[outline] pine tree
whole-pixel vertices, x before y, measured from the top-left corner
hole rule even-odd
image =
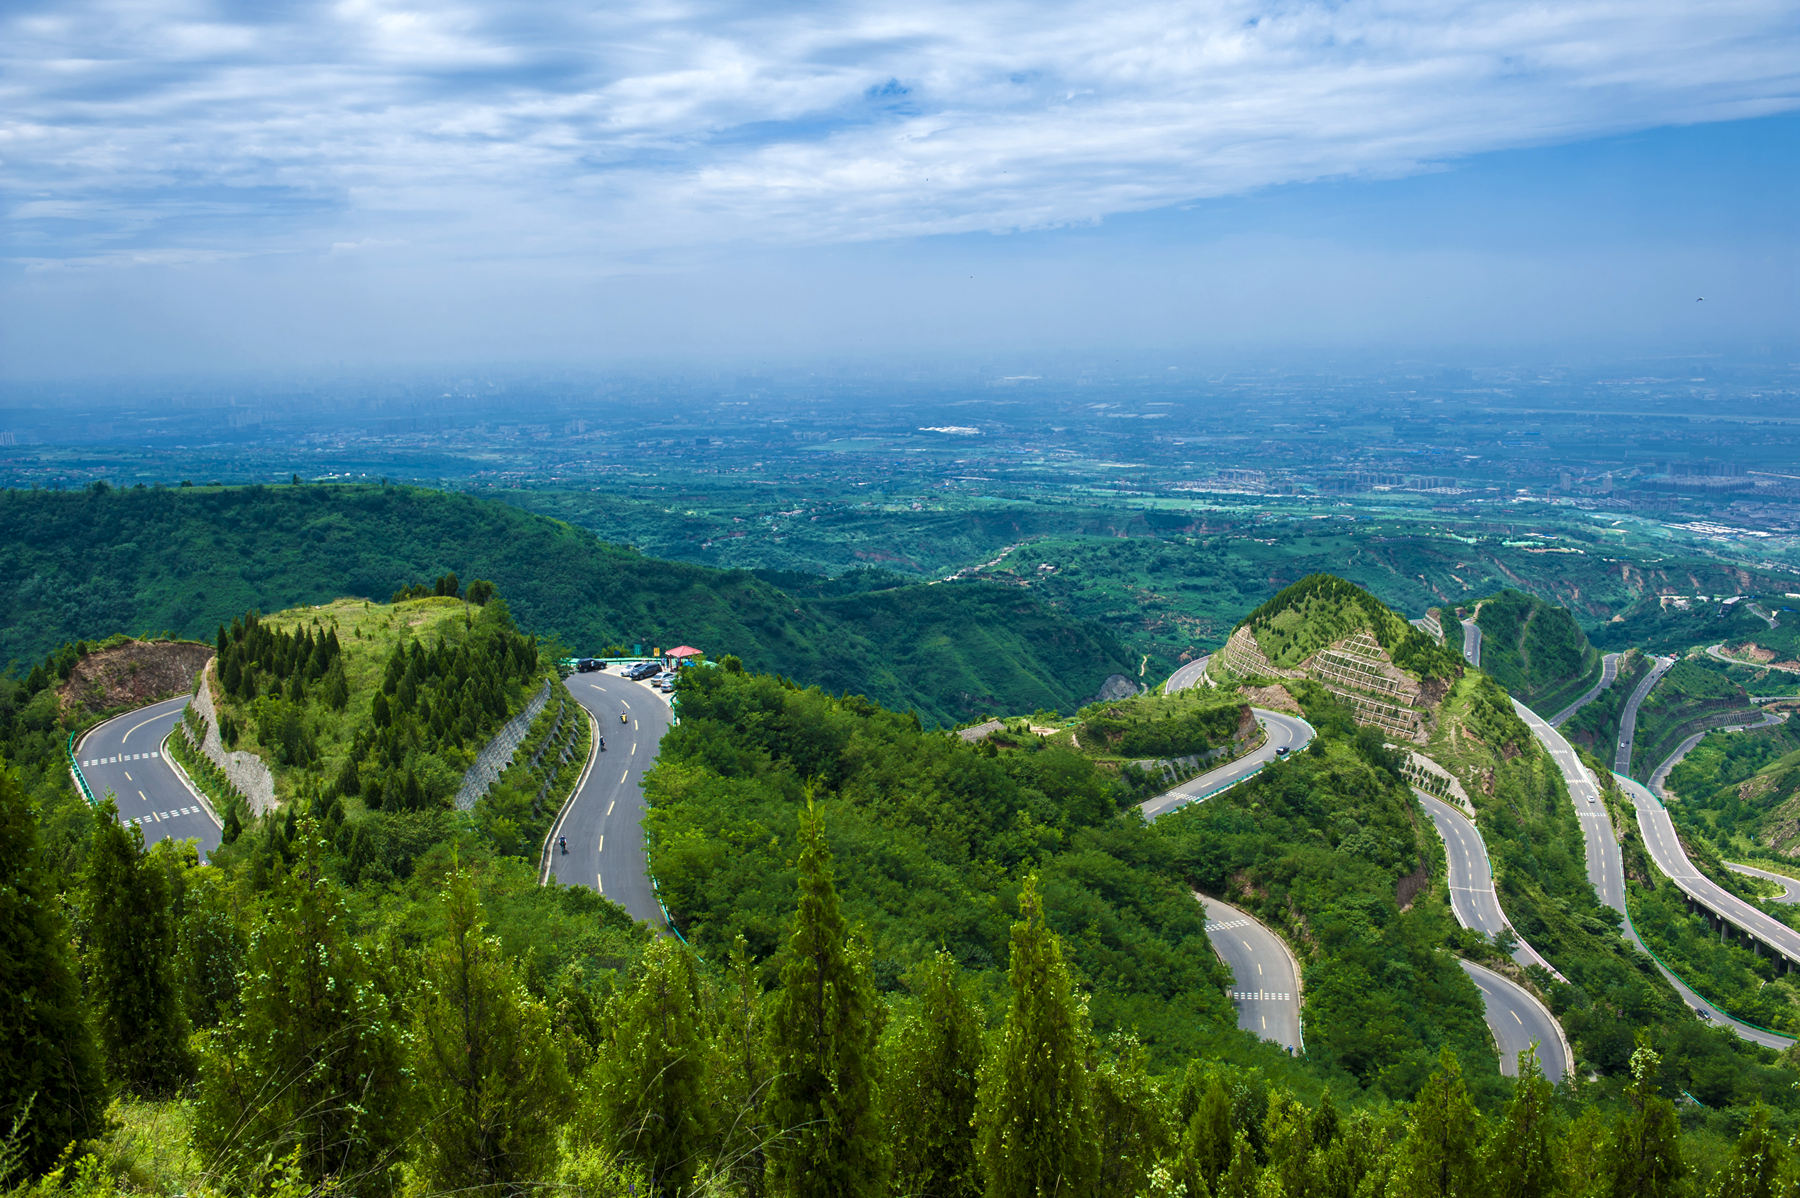
[[[85,927],[84,961],[90,993],[95,996],[101,1046],[111,1078],[135,1094],[152,1098],[173,1094],[190,1076],[192,1063],[186,1046],[190,1027],[182,1004],[182,984],[176,973],[179,945],[168,872],[145,852],[140,828],[120,823],[110,794],[93,811],[94,825],[84,885]]]
[[[301,1178],[316,1185],[334,1179],[361,1195],[387,1194],[394,1148],[411,1122],[405,1109],[398,1034],[363,952],[351,938],[342,893],[323,873],[324,846],[310,820],[300,827],[295,866],[278,879],[266,913],[253,934],[247,951],[240,1014],[207,1039],[194,1135],[210,1172],[233,1179],[243,1189],[257,1188],[277,1163],[292,1155]]]
[[[908,980],[918,1003],[892,1024],[882,1041],[882,1092],[888,1136],[893,1147],[895,1185],[900,1192],[920,1198],[972,1198],[980,1193],[972,1129],[983,1048],[982,1017],[962,982],[961,970],[952,956],[943,950],[914,968]]]
[[[1012,926],[1009,977],[1011,997],[1002,1029],[984,1065],[978,1104],[979,1156],[989,1198],[1038,1198],[1051,1195],[1092,1194],[1099,1166],[1089,1068],[1091,1047],[1085,1004],[1077,1000],[1058,937],[1047,926],[1035,876],[1028,879],[1020,900],[1021,920]]]
[[[1147,1052],[1133,1034],[1113,1036],[1107,1043],[1108,1049],[1093,1072],[1095,1117],[1100,1165],[1096,1190],[1109,1194],[1137,1194],[1148,1186],[1153,1167],[1168,1155],[1175,1139],[1162,1093],[1147,1072]]]
[[[1400,1158],[1390,1193],[1410,1198],[1463,1198],[1482,1192],[1476,1154],[1480,1141],[1480,1116],[1464,1084],[1459,1061],[1447,1046],[1440,1049],[1438,1066],[1414,1101],[1408,1135],[1398,1149]]]
[[[1661,1060],[1640,1032],[1639,1043],[1631,1061],[1632,1079],[1625,1091],[1627,1109],[1618,1116],[1602,1156],[1600,1172],[1601,1192],[1614,1198],[1658,1198],[1677,1193],[1685,1168],[1680,1149],[1679,1125],[1672,1102],[1659,1095],[1656,1082]]]
[[[1790,1149],[1769,1127],[1769,1110],[1759,1102],[1753,1108],[1750,1120],[1734,1147],[1729,1160],[1716,1176],[1708,1193],[1710,1198],[1774,1198],[1785,1192],[1778,1182],[1789,1170]]]
[[[722,1080],[716,1091],[720,1109],[715,1121],[720,1130],[720,1160],[724,1171],[737,1180],[747,1195],[756,1198],[762,1193],[768,1139],[763,1115],[772,1068],[765,1020],[769,1004],[760,987],[745,936],[739,932],[728,958],[728,978],[714,996],[712,1024],[717,1029],[714,1047]]]
[[[476,1195],[500,1195],[520,1192],[550,1174],[556,1161],[555,1136],[572,1096],[563,1056],[552,1036],[547,1008],[527,991],[496,939],[487,934],[473,881],[461,870],[452,876],[439,898],[440,931],[422,960],[422,976],[407,1041],[422,1116],[421,1173],[431,1190]]]
[[[798,906],[785,950],[771,1024],[774,1072],[766,1114],[776,1137],[768,1150],[768,1182],[771,1193],[789,1198],[848,1198],[885,1193],[887,1168],[880,1130],[873,1060],[881,1010],[870,981],[863,951],[852,945],[839,905],[820,813],[809,802],[799,827]]]
[[[1484,1173],[1490,1192],[1498,1198],[1546,1198],[1556,1190],[1556,1175],[1552,1144],[1551,1105],[1554,1089],[1541,1073],[1534,1050],[1519,1053],[1519,1073],[1513,1095],[1486,1148]]]
[[[1209,1079],[1187,1127],[1185,1155],[1189,1163],[1188,1187],[1193,1190],[1212,1191],[1231,1164],[1233,1128],[1230,1097],[1221,1078],[1215,1075]]]
[[[711,1138],[710,1054],[702,1019],[698,976],[690,949],[670,936],[654,940],[645,952],[636,981],[609,1004],[610,1043],[599,1059],[600,1089],[613,1143],[624,1155],[642,1167],[656,1193],[685,1194],[699,1170]]]
[[[51,1167],[62,1149],[98,1133],[104,1125],[106,1090],[100,1055],[71,958],[68,938],[45,867],[32,811],[13,772],[0,761],[0,1138],[18,1128],[13,1146],[25,1171],[35,1175]]]
[[[235,896],[225,876],[214,870],[200,870],[191,875],[180,921],[181,958],[179,967],[185,984],[184,1005],[195,1027],[212,1028],[236,1013],[240,971],[246,942],[235,908]]]

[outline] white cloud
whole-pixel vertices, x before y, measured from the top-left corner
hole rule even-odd
[[[1658,126],[1764,114],[1800,104],[1800,26],[1791,5],[1754,0],[1568,0],[1554,5],[1474,0],[988,2],[866,0],[829,10],[701,0],[639,0],[590,7],[505,0],[413,7],[384,0],[273,5],[175,0],[60,0],[0,16],[0,178],[21,258],[144,261],[143,255],[298,252],[323,245],[408,243],[426,253],[588,253],[623,259],[727,242],[810,243],[1056,226],[1295,181],[1404,174],[1467,154]]]

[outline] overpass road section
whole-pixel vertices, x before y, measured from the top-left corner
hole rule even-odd
[[[99,724],[81,737],[72,751],[94,796],[113,793],[121,822],[140,827],[146,845],[165,839],[195,839],[203,862],[220,845],[223,830],[212,812],[188,786],[166,756],[165,743],[182,717],[190,698],[185,695],[128,712]]]
[[[1768,897],[1765,901],[1781,904],[1792,904],[1800,901],[1800,880],[1790,877],[1743,864],[1726,862],[1726,867],[1736,873],[1755,877],[1781,885],[1784,892],[1777,896]]]
[[[1634,746],[1636,721],[1642,704],[1660,680],[1676,662],[1675,657],[1656,657],[1651,671],[1640,681],[1627,702],[1621,716],[1620,728],[1614,764],[1615,773],[1630,775]]]
[[[591,714],[607,749],[593,748],[589,765],[551,830],[545,873],[563,883],[591,887],[625,908],[633,917],[658,928],[666,926],[665,916],[649,877],[642,821],[645,804],[641,781],[657,757],[660,741],[673,723],[673,713],[666,696],[646,685],[603,672],[573,674],[564,683],[577,702]],[[567,853],[557,850],[557,837],[566,838]]]

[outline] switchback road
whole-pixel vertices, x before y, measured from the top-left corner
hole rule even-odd
[[[1245,756],[1207,772],[1141,804],[1140,809],[1145,819],[1150,820],[1192,802],[1202,801],[1251,777],[1281,755],[1283,749],[1293,753],[1304,749],[1312,740],[1315,730],[1302,718],[1253,707],[1252,712],[1266,733],[1264,744]]]
[[[1614,769],[1619,774],[1630,775],[1634,748],[1635,728],[1640,707],[1654,687],[1676,662],[1675,657],[1656,657],[1651,671],[1640,681],[1630,697],[1622,713]]]
[[[1191,687],[1201,682],[1211,655],[1208,654],[1182,666],[1164,682],[1163,695],[1170,695]]]
[[[1462,623],[1463,629],[1463,653],[1466,660],[1476,668],[1480,668],[1481,656],[1482,633],[1474,620],[1464,619]]]
[[[94,727],[77,742],[73,753],[95,797],[114,794],[121,822],[139,826],[147,845],[163,839],[194,839],[203,862],[220,845],[222,829],[209,810],[184,783],[164,754],[164,743],[182,717],[189,699],[184,695],[119,715]]]
[[[1781,885],[1784,889],[1781,895],[1770,897],[1763,901],[1784,904],[1792,904],[1800,901],[1800,880],[1784,875],[1737,863],[1726,862],[1726,867],[1736,873],[1761,878]]]
[[[1560,1027],[1548,1009],[1524,988],[1495,971],[1466,960],[1459,960],[1460,964],[1482,993],[1486,1018],[1499,1052],[1501,1072],[1507,1076],[1518,1076],[1518,1054],[1536,1047],[1536,1055],[1545,1076],[1552,1084],[1559,1083],[1569,1070],[1569,1048]]]
[[[1626,912],[1622,859],[1617,839],[1597,783],[1560,732],[1526,706],[1514,699],[1513,707],[1550,755],[1563,776],[1583,831],[1589,879],[1602,903],[1622,915]]]
[[[551,830],[547,872],[563,883],[590,887],[622,906],[635,918],[660,929],[667,923],[649,878],[642,822],[644,807],[642,777],[656,759],[661,738],[674,723],[668,699],[651,687],[603,672],[573,674],[564,682],[571,694],[593,716],[607,749],[593,748],[590,764]],[[555,843],[558,835],[567,839],[568,852],[559,852]]]
[[[1559,727],[1589,703],[1610,687],[1616,681],[1618,667],[1623,654],[1617,653],[1608,653],[1603,656],[1601,677],[1593,688],[1552,717],[1549,722],[1554,726]]]
[[[1233,975],[1234,983],[1230,996],[1237,1011],[1239,1027],[1259,1037],[1281,1044],[1291,1052],[1304,1052],[1300,1012],[1299,974],[1296,961],[1281,938],[1245,912],[1216,899],[1196,894],[1205,909],[1209,939]]]

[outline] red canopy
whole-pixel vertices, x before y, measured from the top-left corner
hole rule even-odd
[[[690,646],[683,645],[667,652],[664,656],[674,659],[702,656],[702,651]]]

